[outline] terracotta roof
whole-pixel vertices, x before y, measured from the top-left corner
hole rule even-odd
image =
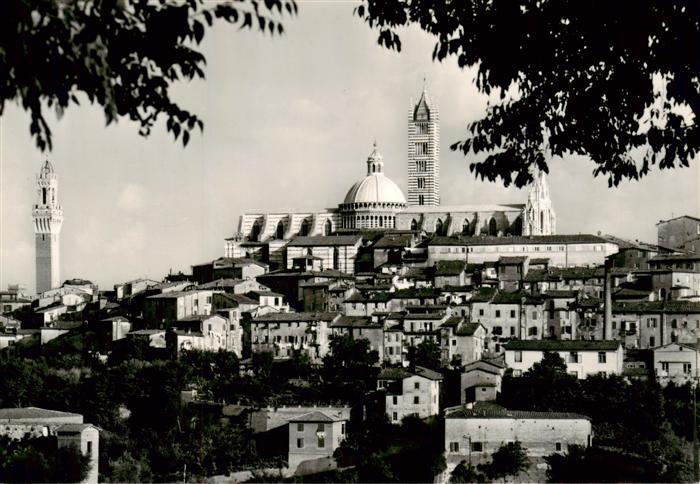
[[[505,345],[505,350],[536,351],[593,351],[616,350],[621,346],[621,341],[601,340],[512,340]]]
[[[470,299],[470,302],[489,302],[496,293],[496,289],[486,287],[482,287],[475,291]]]
[[[376,242],[373,246],[374,249],[389,248],[399,248],[410,247],[412,243],[413,237],[412,235],[404,234],[386,234]]]
[[[287,322],[310,321],[332,321],[341,313],[335,312],[282,312],[278,313],[270,313],[259,316],[252,321],[254,322],[259,323],[270,322]]]
[[[506,419],[583,419],[590,420],[590,418],[580,414],[564,412],[550,412],[509,410],[499,405],[489,402],[476,402],[470,410],[466,406],[447,412],[445,418],[450,419],[474,419],[478,418],[483,419],[485,418]]]
[[[219,288],[234,287],[245,281],[241,279],[225,278],[221,278],[213,281],[207,282],[196,286],[196,289],[210,289]]]
[[[67,423],[62,425],[56,429],[57,433],[80,433],[84,430],[89,428],[93,428],[99,431],[99,427],[92,424],[86,423],[88,424]]]
[[[403,368],[391,368],[383,369],[379,374],[377,378],[380,379],[388,379],[401,380],[414,375],[420,376],[432,380],[443,380],[443,375],[437,372],[420,366],[416,366],[413,372]]]
[[[479,323],[469,323],[465,322],[460,325],[455,332],[455,335],[460,336],[473,336],[477,329],[483,326]]]
[[[651,263],[656,262],[663,262],[686,261],[700,261],[700,254],[667,254],[663,255],[658,255],[647,260]]]
[[[504,292],[498,291],[492,299],[490,304],[520,304],[522,300],[529,295],[521,291],[509,292]]]
[[[500,265],[520,265],[524,263],[524,262],[528,260],[528,256],[501,256],[498,260]]]
[[[49,418],[74,417],[82,417],[81,414],[46,409],[35,407],[23,407],[19,408],[0,408],[0,420],[39,420]]]
[[[548,290],[542,294],[542,297],[547,298],[576,298],[579,292],[575,290]]]
[[[334,418],[321,411],[314,411],[309,413],[293,418],[288,421],[293,422],[330,422],[343,421],[347,419],[339,417]]]
[[[331,324],[331,327],[344,327],[365,328],[369,328],[376,327],[381,328],[382,324],[378,322],[373,322],[371,317],[357,316],[341,316]]]

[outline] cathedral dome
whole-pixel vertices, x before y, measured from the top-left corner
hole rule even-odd
[[[394,182],[382,173],[367,175],[368,176],[354,184],[348,192],[344,200],[344,204],[361,203],[383,203],[406,204],[406,200],[402,191]]]
[[[375,142],[374,148],[367,161],[368,167],[368,173],[363,179],[355,183],[346,194],[343,204],[372,203],[395,204],[406,205],[406,200],[404,194],[398,186],[390,179],[383,174],[383,159],[378,150]]]

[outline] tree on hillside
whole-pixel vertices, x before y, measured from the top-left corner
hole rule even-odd
[[[423,0],[364,0],[355,13],[379,33],[378,44],[400,51],[402,45],[397,29],[415,24],[435,38],[433,59],[441,61],[453,55],[461,69],[475,68],[477,89],[490,97],[485,116],[468,125],[466,139],[452,144],[452,150],[488,154],[483,161],[471,162],[469,169],[480,177],[523,186],[531,180],[530,168],[537,167],[546,171],[550,156],[586,155],[595,163],[594,175],[606,175],[611,186],[625,179],[636,179],[648,173],[654,164],[662,169],[688,166],[700,147],[700,130],[694,118],[700,110],[700,6],[699,2],[655,0],[645,2],[623,1],[610,2],[550,0],[432,2]]]
[[[504,443],[492,456],[492,460],[485,468],[487,475],[494,479],[503,478],[505,483],[505,478],[518,473],[527,469],[529,465],[529,461],[526,453],[519,441]]]
[[[9,0],[3,3],[3,14],[0,21],[0,116],[7,101],[17,101],[31,116],[30,131],[41,151],[52,149],[52,135],[45,117],[45,108],[54,109],[59,116],[72,104],[79,104],[78,94],[84,94],[90,103],[101,105],[108,125],[120,118],[127,118],[139,124],[139,133],[146,137],[159,118],[165,118],[167,130],[186,145],[194,128],[203,129],[203,122],[194,114],[180,107],[171,97],[169,90],[176,81],[204,78],[205,58],[198,48],[208,27],[220,20],[248,29],[280,36],[284,31],[280,18],[297,13],[296,0],[251,0],[208,2],[204,0],[158,1],[136,0],[67,2],[62,0],[33,1],[29,0]]]
[[[415,368],[415,366],[420,366],[438,371],[441,367],[441,351],[438,344],[431,340],[425,340],[416,346],[409,346],[407,356],[408,361],[411,368]]]
[[[347,335],[339,335],[331,338],[329,352],[323,359],[323,377],[329,385],[328,394],[332,399],[351,401],[356,401],[364,397],[365,393],[376,386],[374,379],[377,373],[377,364],[380,360],[377,350],[371,350],[369,340],[363,338],[355,339]]]

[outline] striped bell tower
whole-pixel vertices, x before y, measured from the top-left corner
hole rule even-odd
[[[37,187],[38,199],[33,208],[33,216],[35,236],[36,258],[36,292],[39,294],[50,289],[60,286],[60,235],[63,218],[63,209],[58,203],[58,181],[51,163],[47,160],[43,165],[37,177]]]
[[[437,103],[430,98],[424,85],[423,91],[417,103],[411,100],[408,115],[408,205],[414,205],[436,206],[440,205],[440,187],[439,114]]]

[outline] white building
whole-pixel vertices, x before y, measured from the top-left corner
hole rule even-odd
[[[166,333],[166,347],[170,348],[174,355],[179,355],[184,350],[189,351],[194,350],[211,352],[224,351],[233,351],[241,347],[241,343],[234,341],[233,336],[241,337],[241,332],[232,331],[229,319],[220,315],[213,314],[211,315],[199,315],[186,317],[175,322],[172,329]]]
[[[684,343],[671,343],[653,349],[653,357],[655,374],[658,382],[664,386],[671,382],[682,385],[688,382],[693,382],[698,375],[697,371],[698,367],[698,351],[695,345]]]
[[[401,368],[390,368],[382,370],[378,376],[377,389],[385,391],[385,406],[386,412],[391,422],[397,424],[406,416],[412,415],[423,418],[439,414],[439,407],[440,385],[443,378],[441,374],[432,370],[421,367],[417,367],[411,371]]]
[[[532,457],[539,457],[559,453],[566,453],[569,445],[591,446],[593,433],[589,417],[572,413],[524,411],[510,410],[489,402],[477,402],[476,404],[447,409],[445,419],[445,456],[447,463],[446,476],[462,461],[469,462],[473,465],[489,461],[491,456],[500,446],[509,442],[519,441],[528,455]]]
[[[568,373],[576,376],[580,379],[586,378],[590,375],[605,375],[622,374],[623,368],[624,351],[621,341],[564,340],[512,340],[505,347],[505,362],[508,367],[513,369],[513,376],[520,376],[531,368],[533,364],[542,360],[545,352],[551,352],[559,354],[566,364]]]
[[[411,99],[408,115],[408,201],[409,205],[440,206],[440,150],[439,111],[437,103],[430,98],[424,86],[420,99],[414,104]]]

